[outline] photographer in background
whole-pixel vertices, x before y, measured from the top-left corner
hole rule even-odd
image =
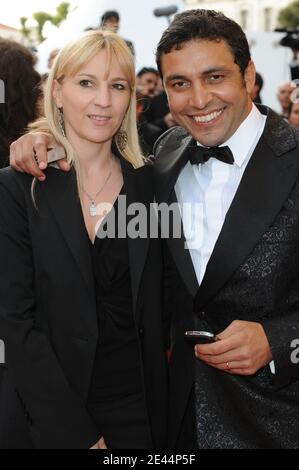
[[[102,15],[101,19],[100,28],[104,30],[108,30],[118,34],[118,33],[120,26],[120,16],[118,12],[114,10],[109,10],[111,11],[107,11]],[[134,56],[135,56],[135,50],[134,46],[132,42],[126,39],[125,40],[125,41]]]

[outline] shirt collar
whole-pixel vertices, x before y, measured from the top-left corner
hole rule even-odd
[[[263,116],[255,105],[253,104],[252,108],[248,116],[242,123],[234,134],[224,143],[220,146],[228,146],[232,152],[236,163],[240,168],[247,158],[250,151],[253,145],[257,138],[258,134],[262,132],[264,125],[265,120]],[[198,145],[202,145],[199,142]]]

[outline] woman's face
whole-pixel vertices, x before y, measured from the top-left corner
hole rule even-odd
[[[73,77],[66,77],[60,85],[56,80],[54,83],[53,95],[58,108],[63,108],[66,134],[69,141],[74,145],[85,142],[100,144],[111,141],[113,137],[118,131],[122,123],[129,106],[131,94],[131,88],[125,75],[115,57],[112,58],[109,74],[107,71],[107,54],[105,50],[102,50]]]

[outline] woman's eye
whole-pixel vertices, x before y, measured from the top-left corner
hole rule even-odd
[[[81,80],[80,82],[80,86],[84,87],[88,87],[92,86],[92,84],[90,80]]]
[[[113,83],[113,88],[121,91],[126,89],[125,85],[119,83],[115,83],[114,85]]]

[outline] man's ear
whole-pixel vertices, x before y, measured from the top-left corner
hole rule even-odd
[[[248,94],[251,94],[253,90],[255,85],[256,75],[256,69],[254,64],[252,60],[250,60],[246,69],[245,68],[244,78],[245,84]]]
[[[60,83],[56,80],[54,80],[53,85],[53,90],[52,94],[56,104],[57,108],[63,108],[62,95],[61,89],[62,87]]]

